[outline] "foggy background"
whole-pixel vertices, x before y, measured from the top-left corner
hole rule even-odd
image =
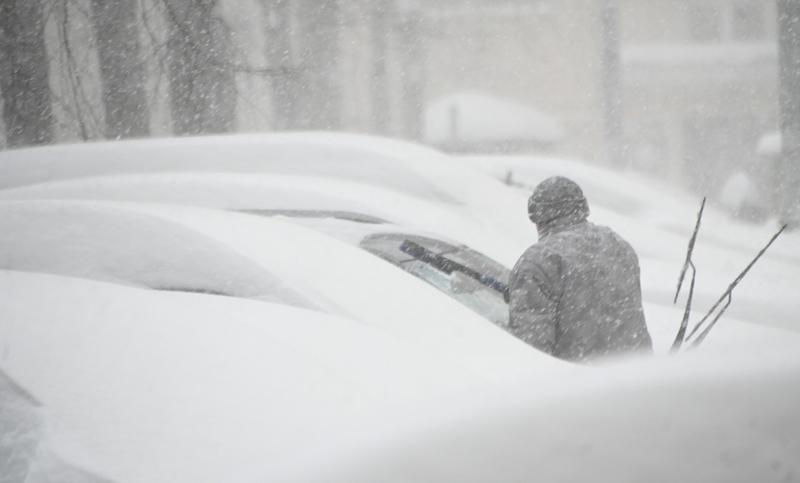
[[[53,143],[154,136],[286,130],[334,130],[373,133],[423,142],[451,152],[537,153],[639,170],[718,200],[732,196],[749,200],[756,222],[774,214],[786,220],[797,220],[798,186],[796,147],[800,142],[797,35],[800,8],[795,0],[438,0],[5,0],[0,5],[0,86],[3,108],[0,148]]]

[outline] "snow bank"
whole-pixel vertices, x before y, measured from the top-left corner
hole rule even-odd
[[[307,481],[346,482],[388,481],[449,481],[472,482],[492,481],[631,482],[710,482],[795,481],[800,471],[800,418],[796,412],[800,402],[800,358],[796,348],[786,353],[770,348],[756,358],[746,356],[721,358],[699,353],[650,362],[634,361],[573,375],[568,380],[546,382],[545,388],[518,390],[516,399],[498,402],[493,408],[464,412],[434,429],[429,428],[395,442],[350,456],[349,460],[330,462],[327,468],[299,472]]]
[[[564,137],[563,129],[555,119],[533,109],[508,100],[479,93],[463,92],[442,97],[434,101],[425,109],[424,118],[425,125],[424,132],[424,141],[437,145],[444,145],[460,143],[478,143],[512,141],[534,141],[547,144],[557,142]]]

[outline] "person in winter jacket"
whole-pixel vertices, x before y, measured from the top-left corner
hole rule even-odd
[[[572,361],[584,361],[616,354],[652,350],[651,339],[646,327],[642,306],[638,258],[632,247],[611,229],[587,222],[589,207],[581,189],[575,182],[563,177],[552,177],[541,182],[535,189],[528,202],[529,217],[536,225],[540,241],[525,251],[513,268],[509,281],[509,331],[532,346],[556,357]]]

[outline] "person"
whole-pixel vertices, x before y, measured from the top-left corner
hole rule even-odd
[[[632,247],[611,229],[588,222],[589,208],[588,203],[580,187],[568,178],[557,176],[542,181],[535,189],[528,202],[529,219],[536,224],[539,240],[525,251],[513,268],[509,278],[509,332],[538,349],[568,361],[586,362],[606,356],[641,351],[652,351],[652,342],[646,327],[642,306],[638,258]]]

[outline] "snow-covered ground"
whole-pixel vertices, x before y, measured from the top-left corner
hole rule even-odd
[[[749,345],[741,349],[756,351],[718,359],[699,352],[677,358],[631,363],[573,375],[567,380],[550,380],[516,390],[514,400],[458,414],[427,431],[423,437],[406,438],[329,462],[325,473],[312,475],[298,471],[307,481],[352,482],[456,481],[461,482],[589,481],[596,482],[792,482],[800,480],[800,417],[796,414],[800,399],[800,362],[796,345],[789,350]]]
[[[798,233],[783,235],[735,291],[732,307],[698,351],[666,358],[682,312],[670,302],[700,200],[641,176],[621,174],[567,160],[500,157],[452,157],[412,144],[354,135],[295,133],[285,134],[151,140],[50,147],[0,152],[0,370],[27,391],[36,403],[27,410],[9,402],[0,387],[0,423],[16,419],[31,429],[0,437],[0,463],[14,450],[40,475],[71,467],[117,481],[528,481],[798,481],[800,447],[800,318],[800,254]],[[599,367],[574,366],[542,355],[422,281],[309,223],[237,213],[230,209],[333,210],[364,214],[471,245],[509,267],[537,235],[524,210],[530,189],[503,185],[509,170],[516,185],[531,186],[553,173],[571,177],[583,186],[592,206],[592,219],[622,233],[640,253],[647,319],[659,356],[609,362]],[[709,205],[697,244],[698,283],[695,321],[778,227],[744,225]]]

